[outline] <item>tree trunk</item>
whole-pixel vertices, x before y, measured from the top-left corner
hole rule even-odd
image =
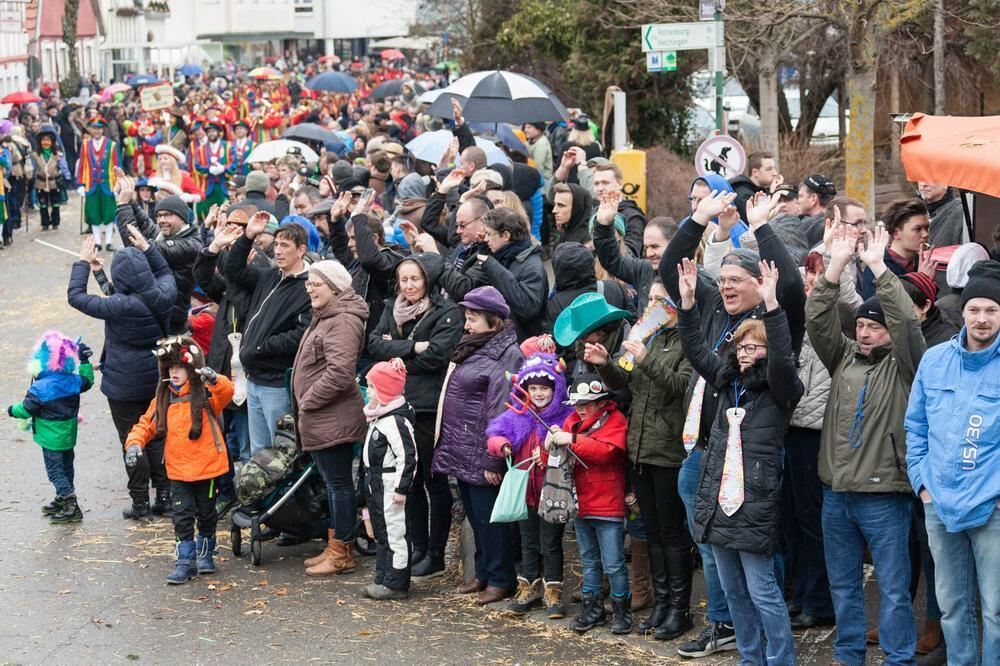
[[[899,70],[897,65],[894,61],[889,68],[890,81],[889,84],[889,109],[890,113],[900,113],[900,83]],[[899,165],[901,164],[899,138],[900,134],[901,124],[892,120],[890,123],[890,160],[898,180]]]
[[[945,41],[945,27],[944,4],[943,0],[936,0],[934,12],[934,41],[933,53],[934,85],[934,115],[946,115],[945,59],[946,46]]]
[[[846,195],[862,202],[867,210],[874,214],[874,129],[876,93],[876,70],[874,62],[866,62],[867,58],[859,58],[852,63],[847,76],[847,92],[850,103],[850,124],[846,142]]]
[[[60,92],[64,98],[75,96],[79,91],[79,70],[76,51],[78,10],[80,0],[65,0],[64,7],[64,13],[62,21],[63,33],[63,41],[66,45],[67,49],[68,71],[65,78],[60,83]]]
[[[776,68],[776,54],[773,46],[767,44],[761,48],[758,74],[760,106],[758,110],[761,122],[761,148],[773,154],[777,160],[779,153],[778,87]]]

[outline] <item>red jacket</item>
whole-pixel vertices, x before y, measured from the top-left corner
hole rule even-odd
[[[585,468],[578,463],[574,467],[574,478],[578,502],[578,516],[582,518],[590,517],[621,518],[625,515],[626,463],[626,438],[628,425],[627,417],[611,402],[606,408],[593,417],[583,422],[575,412],[569,416],[562,429],[574,434],[572,449],[589,468]]]

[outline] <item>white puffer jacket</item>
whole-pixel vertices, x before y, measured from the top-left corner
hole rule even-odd
[[[798,375],[805,388],[805,392],[794,411],[791,421],[791,426],[795,427],[818,430],[822,430],[824,414],[831,385],[831,377],[814,350],[807,335],[803,341],[799,359],[800,366]]]

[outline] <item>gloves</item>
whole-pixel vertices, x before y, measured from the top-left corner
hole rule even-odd
[[[80,186],[76,189],[78,194],[81,198],[85,197],[86,193],[86,189],[84,186]]]
[[[211,367],[205,366],[196,371],[201,377],[204,383],[211,385],[216,383],[218,375]]]
[[[87,361],[93,356],[93,352],[90,347],[81,341],[78,344],[78,350],[80,359],[82,363]]]
[[[214,165],[209,168],[210,173],[213,175],[220,175],[225,171],[225,167],[221,165]]]
[[[9,417],[14,417],[13,409],[13,405],[11,405],[7,407],[7,413]]]
[[[143,454],[141,448],[137,445],[133,444],[126,449],[125,454],[125,463],[127,468],[131,469],[135,468]]]

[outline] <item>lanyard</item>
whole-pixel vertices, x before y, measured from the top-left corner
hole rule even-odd
[[[752,310],[745,313],[731,326],[727,326],[715,343],[712,349],[712,353],[717,353],[723,342],[731,341],[731,337],[733,332],[743,321],[751,315],[753,311]]]
[[[738,381],[733,383],[734,403],[734,407],[738,408],[740,401],[746,392],[746,388]]]

